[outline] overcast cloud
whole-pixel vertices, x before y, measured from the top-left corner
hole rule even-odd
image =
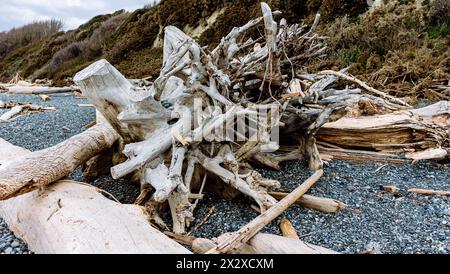
[[[65,25],[65,29],[74,29],[96,15],[114,12],[115,10],[125,9],[131,11],[142,7],[146,4],[154,1],[150,0],[0,0],[0,8],[1,12],[0,21],[0,31],[5,31],[15,27],[19,27],[23,25],[34,21],[55,18],[64,20]]]

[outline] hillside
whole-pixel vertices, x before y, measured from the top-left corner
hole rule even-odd
[[[450,3],[444,0],[426,1],[385,1],[386,5],[369,11],[366,0],[351,1],[315,0],[300,1],[290,0],[275,0],[267,2],[274,8],[283,12],[283,16],[290,22],[311,21],[315,13],[319,12],[322,16],[320,27],[323,34],[330,37],[328,56],[306,66],[312,71],[331,68],[338,69],[349,65],[351,73],[360,77],[375,86],[401,96],[405,95],[436,100],[449,98],[448,91],[437,88],[446,80],[450,79],[449,69],[450,65]],[[43,39],[13,49],[0,56],[0,80],[8,80],[18,72],[22,77],[34,79],[47,78],[55,80],[56,84],[64,84],[64,80],[71,77],[92,62],[100,58],[106,58],[129,78],[138,78],[158,75],[162,60],[162,39],[164,26],[175,25],[200,41],[200,44],[213,46],[234,26],[241,25],[259,14],[259,0],[236,1],[228,0],[202,0],[188,1],[164,0],[158,5],[137,10],[132,13],[128,13],[122,10],[111,14],[97,16],[75,30],[57,33]]]

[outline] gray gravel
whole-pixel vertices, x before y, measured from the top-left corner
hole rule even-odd
[[[324,177],[311,189],[311,194],[323,197],[338,199],[349,205],[350,209],[334,214],[325,214],[295,205],[284,214],[292,223],[305,241],[346,253],[357,253],[369,250],[381,253],[450,253],[450,197],[428,197],[410,194],[405,191],[411,187],[443,189],[450,189],[450,174],[447,166],[440,166],[434,163],[411,165],[385,165],[377,163],[360,164],[341,161],[333,161],[326,167]],[[52,101],[44,102],[37,97],[26,95],[10,95],[0,94],[0,100],[7,101],[13,99],[19,102],[30,102],[57,107],[56,112],[39,113],[21,117],[5,124],[0,124],[0,137],[33,151],[54,145],[82,131],[82,127],[94,119],[94,109],[80,108],[76,104],[88,102],[72,97],[53,97]],[[211,206],[215,206],[216,210],[203,226],[194,232],[194,236],[212,238],[226,232],[236,231],[258,215],[250,207],[252,202],[244,196],[231,201],[224,200],[213,195],[206,195],[205,199],[200,202],[196,214],[200,221]],[[260,170],[265,177],[279,179],[286,190],[292,190],[311,174],[304,162],[293,161],[286,164],[282,172]],[[108,191],[122,202],[128,203],[134,201],[140,190],[125,180],[112,180],[110,176],[104,176],[91,183]],[[0,218],[0,253],[28,253],[25,245],[8,230],[5,223]],[[401,196],[380,191],[380,185],[395,185],[401,189]],[[263,231],[279,234],[279,218]],[[74,179],[84,181],[81,171],[77,170],[70,176]],[[373,172],[383,166],[376,174]],[[168,213],[165,218],[170,220]]]
[[[325,170],[325,174],[309,193],[313,195],[338,199],[351,207],[336,214],[326,214],[296,206],[286,211],[285,215],[294,225],[302,239],[310,243],[320,245],[344,253],[359,253],[370,250],[374,252],[395,254],[402,253],[450,253],[450,198],[434,196],[427,197],[406,193],[407,189],[413,187],[444,189],[450,189],[450,174],[447,167],[441,167],[431,164],[409,165],[386,165],[377,174],[372,173],[383,164],[376,163],[358,164],[341,161],[333,161]],[[215,197],[208,196],[204,203],[216,206],[216,211],[203,227],[193,234],[199,237],[216,237],[225,232],[235,231],[258,215],[250,209],[251,201],[244,199],[240,201],[223,201]],[[294,161],[286,164],[283,172],[261,171],[265,177],[280,179],[285,190],[292,190],[311,175],[304,162]],[[401,189],[401,196],[380,191],[380,185],[395,185]],[[279,225],[280,217],[274,222],[263,231],[280,235]],[[201,208],[197,214],[203,216],[208,208]]]

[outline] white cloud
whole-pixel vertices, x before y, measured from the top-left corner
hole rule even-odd
[[[61,19],[65,22],[65,29],[73,29],[84,23],[96,15],[110,13],[121,9],[125,9],[131,11],[142,7],[150,1],[146,0],[57,0],[0,0],[1,13],[0,20],[0,31],[5,31],[15,27],[19,27],[23,25],[34,21],[48,19],[52,18]]]

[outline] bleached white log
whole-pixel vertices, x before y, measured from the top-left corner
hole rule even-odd
[[[93,187],[76,182],[64,180],[53,185],[44,192],[40,191],[34,191],[21,196],[0,202],[0,215],[6,222],[15,235],[24,240],[31,251],[41,254],[95,254],[152,253],[157,254],[170,253],[189,254],[189,251],[151,226],[144,212],[139,206],[119,204],[106,198]],[[25,156],[31,153],[27,150],[13,145],[0,138],[0,167],[6,164],[15,157]]]
[[[239,248],[230,252],[230,254],[338,254],[338,252],[322,247],[304,242],[300,240],[296,240],[271,234],[260,233],[255,236],[245,244],[240,246]],[[199,238],[194,241],[192,246],[195,253],[200,254],[205,253],[216,245],[215,241]],[[230,236],[230,234],[225,234],[218,238],[216,242],[219,242]]]
[[[0,166],[0,200],[7,199],[33,190],[37,188],[42,188],[55,181],[63,178],[75,170],[78,166],[104,150],[109,149],[118,137],[117,133],[107,123],[101,123],[79,134],[72,137],[67,140],[52,147],[21,156],[17,156],[12,160]]]
[[[67,93],[77,91],[78,91],[78,89],[74,87],[50,87],[28,86],[9,86],[11,87],[7,87],[8,93],[21,94],[37,94],[35,95],[44,94],[48,94]]]

